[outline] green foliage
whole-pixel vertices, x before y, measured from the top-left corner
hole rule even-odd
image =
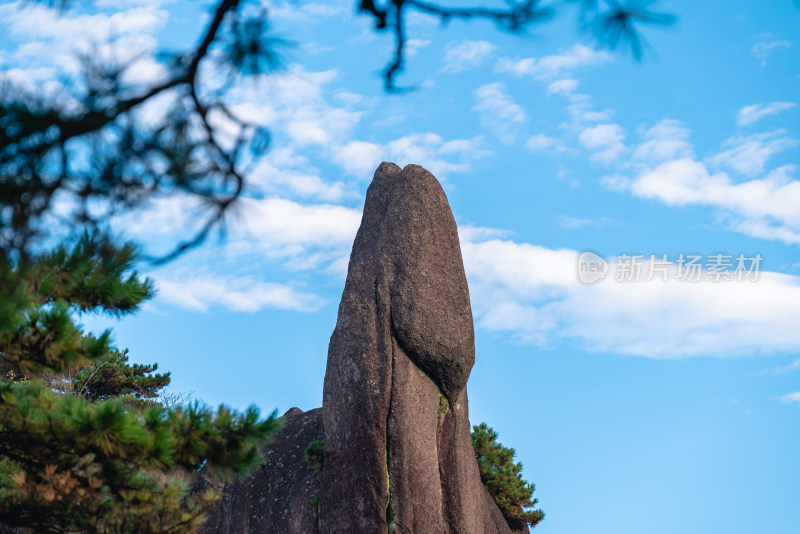
[[[213,488],[193,495],[194,475],[202,467],[225,479],[248,473],[262,461],[258,448],[281,427],[275,413],[262,421],[255,407],[239,414],[221,406],[216,410],[196,404],[186,407],[166,408],[153,401],[170,380],[169,374],[156,374],[157,365],[130,364],[127,352],[111,346],[109,331],[97,336],[85,333],[75,321],[76,312],[103,312],[118,316],[134,312],[143,300],[153,295],[152,281],[140,279],[133,268],[137,259],[133,244],[118,246],[100,234],[85,234],[73,243],[62,244],[47,253],[14,258],[0,253],[0,432],[0,527],[26,527],[38,532],[128,533],[149,532],[196,533],[205,512],[221,496]]]
[[[101,358],[91,367],[82,369],[70,380],[69,385],[72,392],[94,401],[115,398],[120,398],[127,403],[142,406],[155,402],[161,389],[167,386],[170,382],[170,373],[164,373],[154,374],[158,367],[156,363],[148,365],[142,364],[130,364],[127,350],[121,351],[113,348],[109,353]]]
[[[441,392],[439,392],[439,410],[442,415],[446,414],[449,409],[449,402],[446,396]]]
[[[304,456],[306,461],[312,469],[322,469],[324,462],[324,440],[318,440],[316,441],[312,441],[307,447],[304,452]]]
[[[84,233],[74,244],[62,243],[52,250],[38,256],[27,255],[16,261],[0,251],[0,322],[0,358],[26,376],[39,377],[46,372],[63,373],[99,359],[109,353],[110,331],[95,337],[84,333],[74,320],[75,312],[102,311],[119,317],[136,311],[141,302],[153,296],[153,281],[140,279],[133,267],[136,261],[136,248],[131,242],[118,247],[105,235]]]
[[[532,498],[535,488],[534,484],[527,482],[521,476],[522,464],[513,460],[515,453],[514,449],[505,447],[497,441],[498,434],[484,422],[479,425],[473,426],[472,441],[476,456],[482,481],[507,520],[519,520],[527,522],[531,527],[535,527],[544,517],[544,513],[539,509],[534,509],[539,499]]]
[[[228,478],[251,469],[261,462],[257,446],[279,428],[275,414],[261,422],[254,407],[242,414],[236,414],[222,407],[216,411],[196,405],[186,409],[165,410],[157,405],[143,410],[129,408],[117,398],[96,402],[74,395],[59,395],[37,380],[22,383],[0,383],[0,454],[22,468],[11,476],[13,484],[2,488],[5,494],[0,506],[0,514],[7,523],[31,527],[44,532],[67,526],[95,532],[193,532],[202,520],[202,512],[219,497],[212,491],[196,496],[189,495],[193,473],[207,463],[217,475]]]
[[[310,468],[320,470],[323,468],[324,462],[324,440],[316,440],[309,443],[304,452],[304,457]],[[317,492],[307,503],[309,506],[313,508],[317,506],[319,502],[320,496]]]

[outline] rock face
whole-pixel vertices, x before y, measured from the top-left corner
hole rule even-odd
[[[414,164],[401,169],[392,163],[381,163],[368,190],[362,220],[353,248],[335,329],[330,341],[323,395],[323,408],[304,413],[294,408],[285,414],[287,425],[266,450],[267,457],[262,469],[247,479],[224,488],[224,499],[204,525],[203,532],[216,534],[269,533],[373,534],[392,533],[449,534],[511,534],[511,530],[481,481],[471,441],[466,384],[475,359],[472,314],[455,221],[442,188],[430,172]],[[309,443],[324,437],[324,466],[321,473],[309,466],[302,455]],[[514,525],[514,532],[528,532],[527,525]]]
[[[319,470],[311,467],[304,457],[305,450],[309,443],[323,439],[322,409],[318,408],[307,412],[292,408],[283,415],[285,425],[272,442],[265,447],[265,463],[248,478],[223,487],[223,499],[207,516],[200,532],[207,534],[312,534],[318,532],[317,503],[320,483]],[[203,485],[215,482],[205,479]]]
[[[324,534],[361,532],[502,533],[511,532],[501,513],[481,483],[471,443],[466,385],[474,360],[474,333],[469,297],[455,221],[442,188],[432,174],[416,164],[402,170],[392,163],[381,163],[368,190],[362,221],[354,244],[336,326],[330,342],[324,388],[325,467],[322,476],[319,529]]]

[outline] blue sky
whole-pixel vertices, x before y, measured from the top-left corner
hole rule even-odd
[[[213,241],[160,269],[145,269],[157,282],[160,294],[136,316],[117,321],[86,316],[88,328],[114,327],[116,341],[142,363],[156,361],[173,375],[173,388],[212,404],[257,405],[266,411],[320,406],[328,339],[333,329],[349,251],[372,172],[381,160],[424,165],[442,181],[460,229],[476,324],[477,361],[469,382],[471,420],[493,425],[506,445],[515,447],[548,517],[536,530],[542,534],[799,533],[800,427],[800,209],[800,60],[800,10],[791,1],[756,1],[663,2],[655,6],[680,17],[672,28],[644,30],[649,45],[640,64],[623,51],[606,51],[576,27],[574,13],[566,12],[523,37],[504,35],[489,24],[453,22],[443,29],[435,20],[415,15],[408,27],[413,54],[399,83],[418,87],[405,95],[385,95],[379,76],[391,53],[391,36],[373,33],[350,2],[271,4],[274,32],[296,44],[286,50],[284,71],[236,87],[226,98],[237,114],[271,128],[274,145],[251,175],[251,185],[223,241]],[[3,76],[53,92],[77,68],[71,53],[113,39],[97,53],[137,59],[125,75],[132,85],[164,76],[154,52],[193,44],[208,15],[209,2],[95,0],[58,16],[44,7],[0,2],[0,68]],[[613,262],[619,255],[763,256],[758,281],[681,281],[624,283],[609,279],[587,287],[576,279],[576,257],[589,249]],[[116,222],[120,231],[157,252],[193,229],[191,198],[161,200]],[[141,111],[156,118],[166,100]],[[216,73],[209,69],[205,79],[213,87]]]

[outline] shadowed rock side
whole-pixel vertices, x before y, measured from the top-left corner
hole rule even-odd
[[[474,332],[466,278],[464,272],[456,225],[442,188],[431,173],[412,164],[402,170],[392,163],[381,163],[368,190],[361,225],[355,240],[336,327],[330,341],[323,396],[325,440],[325,459],[319,505],[319,531],[324,534],[345,533],[510,533],[509,527],[480,480],[470,437],[466,385],[474,360]]]
[[[265,463],[247,478],[222,487],[223,499],[208,515],[201,529],[201,534],[314,534],[318,532],[317,502],[319,495],[319,470],[312,468],[304,458],[305,449],[311,442],[323,439],[322,412],[320,408],[304,412],[295,407],[284,413],[285,426],[265,449]],[[203,485],[215,482],[206,479]]]

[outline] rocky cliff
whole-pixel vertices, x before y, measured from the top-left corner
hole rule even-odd
[[[336,325],[329,347],[322,408],[304,413],[294,408],[285,415],[287,425],[267,449],[264,467],[246,480],[224,487],[224,500],[210,516],[203,531],[209,533],[470,533],[511,533],[508,524],[482,484],[471,443],[466,383],[475,359],[473,321],[455,221],[442,188],[432,174],[415,164],[401,169],[392,163],[381,163],[367,192],[362,222],[353,247]],[[313,468],[302,456],[310,441],[325,439],[323,468]]]

